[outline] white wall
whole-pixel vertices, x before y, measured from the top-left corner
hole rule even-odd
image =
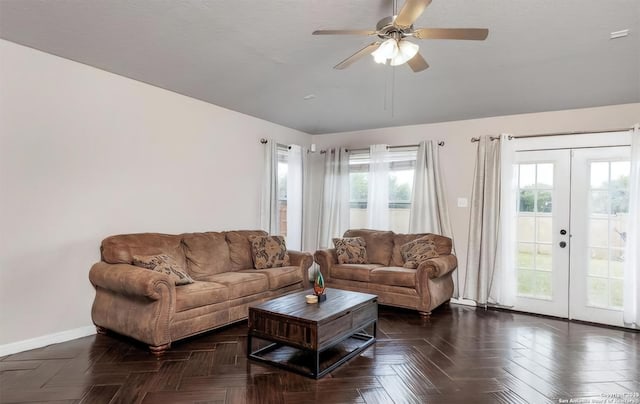
[[[470,208],[457,208],[457,198],[462,197],[470,200],[477,145],[469,140],[480,135],[507,133],[518,135],[575,131],[593,131],[631,127],[640,120],[640,103],[604,107],[518,115],[421,125],[384,128],[372,130],[313,136],[313,141],[320,148],[339,146],[345,146],[354,148],[365,147],[371,144],[381,144],[398,145],[415,144],[423,140],[444,140],[446,145],[439,150],[447,189],[447,199],[449,206],[459,266],[458,276],[463,280],[465,275]],[[465,286],[461,283],[461,289]]]
[[[104,237],[120,233],[153,231],[171,233],[194,231],[259,228],[259,198],[263,157],[260,137],[273,138],[284,143],[309,144],[311,136],[300,132],[12,43],[0,39],[0,346],[41,336],[91,325],[90,309],[94,294],[87,277],[90,266],[100,258],[99,245]]]

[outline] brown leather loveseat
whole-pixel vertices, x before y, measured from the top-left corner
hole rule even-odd
[[[345,231],[344,237],[362,237],[366,244],[367,264],[339,264],[335,248],[315,251],[315,260],[319,265],[327,286],[342,289],[377,294],[381,304],[418,310],[422,316],[429,316],[432,310],[451,299],[453,292],[452,272],[457,268],[457,258],[451,254],[453,240],[443,236],[432,234],[396,234],[390,231],[361,229]],[[434,242],[438,256],[424,261],[415,269],[403,267],[404,263],[400,246],[426,236]]]
[[[91,267],[89,278],[97,293],[92,308],[92,319],[99,332],[111,331],[134,338],[149,345],[152,352],[159,353],[169,348],[172,342],[187,337],[229,324],[246,318],[248,305],[308,287],[308,269],[313,261],[311,254],[289,251],[290,266],[262,269],[254,269],[249,235],[268,235],[262,231],[228,231],[224,232],[189,233],[174,235],[152,233],[119,235],[106,238],[101,245],[102,260]],[[134,256],[150,256],[159,254],[168,255],[196,281],[190,284],[178,286],[168,275],[132,265]]]

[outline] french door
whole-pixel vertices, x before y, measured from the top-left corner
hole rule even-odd
[[[628,225],[628,184],[630,169],[630,147],[601,147],[593,148],[517,152],[515,161],[517,178],[517,229],[516,252],[517,288],[515,310],[537,313],[612,325],[622,326],[624,244]]]

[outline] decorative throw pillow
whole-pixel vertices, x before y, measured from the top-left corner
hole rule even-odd
[[[169,275],[172,280],[174,280],[176,286],[194,283],[194,281],[178,263],[174,259],[169,256],[164,254],[159,255],[141,256],[135,255],[132,257],[133,265],[141,267]]]
[[[335,238],[333,239],[339,264],[367,264],[366,241],[361,237],[346,237],[344,238]]]
[[[400,248],[400,250],[404,263],[403,267],[413,269],[417,268],[423,261],[439,256],[436,250],[435,242],[431,236],[426,236],[404,244]]]
[[[290,266],[290,258],[286,246],[284,237],[280,236],[249,236],[249,240],[251,244],[254,267],[257,269],[262,269],[287,266]]]

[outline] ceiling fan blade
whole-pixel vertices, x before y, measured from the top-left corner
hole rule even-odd
[[[406,0],[405,3],[400,10],[394,22],[394,25],[400,28],[405,29],[410,27],[417,19],[423,12],[426,7],[431,3],[431,0]]]
[[[422,57],[420,53],[417,53],[413,58],[406,62],[413,71],[414,72],[419,72],[424,70],[428,68],[429,66],[425,59]]]
[[[488,29],[480,28],[422,28],[414,31],[414,37],[421,39],[444,39],[467,40],[485,40],[488,35]]]
[[[317,30],[313,31],[312,35],[375,35],[377,31],[363,30]]]
[[[374,51],[380,46],[380,42],[375,42],[366,46],[355,53],[335,66],[334,65],[334,69],[344,69],[348,67],[355,62],[365,56],[372,53]]]

